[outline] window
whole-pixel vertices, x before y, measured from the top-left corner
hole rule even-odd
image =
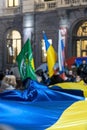
[[[7,54],[7,63],[10,64],[16,63],[16,58],[19,53],[21,50],[21,37],[19,32],[15,30],[11,31],[7,34],[7,52],[6,50]]]
[[[15,7],[19,5],[19,0],[7,0],[7,7]]]
[[[49,3],[47,4],[48,8],[52,8],[56,7],[56,3],[54,1],[53,3]]]
[[[83,56],[87,56],[87,22],[85,22],[78,28],[77,33],[77,38],[78,36],[79,40],[77,40],[77,55],[78,57]]]

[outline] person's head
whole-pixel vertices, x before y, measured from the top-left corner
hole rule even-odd
[[[81,80],[81,78],[78,74],[76,77],[76,82],[82,81]]]
[[[68,73],[70,74],[68,75],[73,75],[73,71],[71,70],[70,69]]]
[[[68,67],[68,65],[66,61],[65,63],[65,67]]]
[[[83,60],[82,63],[85,64],[86,64],[86,60]]]
[[[38,82],[42,82],[42,77],[38,75],[37,76],[37,80]]]
[[[6,75],[3,79],[2,81],[9,85],[13,85],[11,86],[16,87],[17,83],[16,82],[16,77],[13,75]]]

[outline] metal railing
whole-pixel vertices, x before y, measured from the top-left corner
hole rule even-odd
[[[21,9],[19,5],[18,7],[12,7],[3,9],[3,14],[6,15],[7,15],[20,14],[21,13]]]
[[[87,0],[53,0],[55,1],[43,2],[39,2],[35,3],[35,5],[34,6],[36,11],[41,11],[52,10],[57,8],[66,7],[76,6],[83,5],[81,6],[86,5],[87,5]]]
[[[33,10],[30,11],[40,11],[55,10],[57,8],[69,7],[74,6],[72,7],[77,6],[77,7],[80,6],[87,6],[87,0],[51,0],[53,1],[48,1],[44,2],[40,1],[39,2],[35,2],[33,6],[34,6]],[[16,7],[12,7],[4,8],[2,12],[2,9],[0,12],[0,16],[5,15],[11,15],[23,13],[23,6],[24,6],[22,2],[20,5],[21,6]],[[27,6],[28,12],[29,10],[29,9]],[[24,5],[26,6],[28,5]]]
[[[55,9],[57,7],[56,4],[57,4],[56,1],[52,1],[48,2],[43,2],[35,3],[34,7],[35,5],[35,10],[38,11],[42,11]]]

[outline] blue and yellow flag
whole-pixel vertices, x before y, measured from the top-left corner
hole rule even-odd
[[[25,80],[25,79],[30,77],[32,80],[36,80],[36,76],[35,72],[34,61],[33,57],[32,52],[31,44],[29,39],[27,39],[27,40],[23,47],[21,51],[17,57],[16,59],[18,63],[18,66],[21,78],[23,79],[21,80]]]
[[[49,87],[37,82],[37,81],[27,79],[27,87],[26,89],[22,91],[18,90],[8,90],[1,93],[0,94],[0,124],[2,125],[9,126],[15,130],[74,130],[72,129],[79,130],[86,130],[87,128],[87,100],[86,102],[87,94],[87,87],[82,81],[78,83],[66,83],[56,84],[53,86],[49,86]]]
[[[49,77],[52,77],[54,73],[54,68],[53,70],[55,63],[56,65],[57,60],[57,56],[56,52],[53,47],[49,42],[45,33],[46,32],[43,32],[43,36],[45,43],[47,55],[47,59],[48,71]]]

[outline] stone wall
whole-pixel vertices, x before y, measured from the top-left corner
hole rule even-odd
[[[7,59],[6,55],[7,57],[6,52],[6,42],[7,32],[10,30],[16,30],[20,32],[22,38],[23,34],[22,35],[23,30],[22,25],[23,27],[22,23],[23,25],[22,20],[23,22],[22,17],[23,16],[15,16],[13,17],[6,17],[0,18],[0,70],[4,69],[5,66],[6,68],[6,57]]]

